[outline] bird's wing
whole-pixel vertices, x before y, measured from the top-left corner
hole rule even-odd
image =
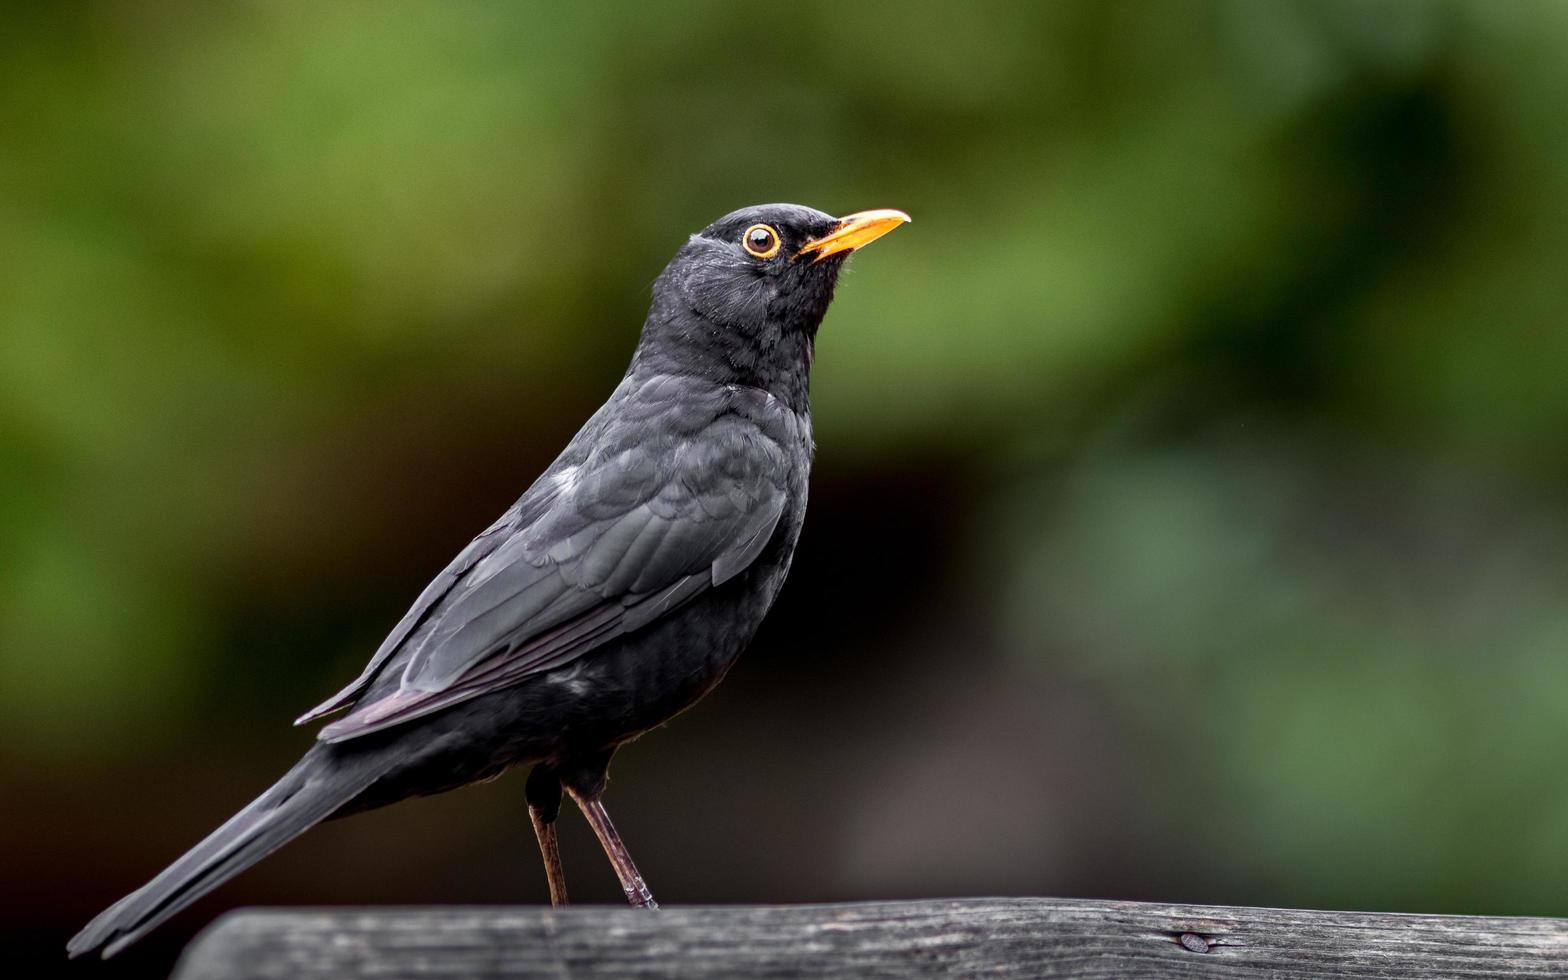
[[[708,428],[687,438],[667,439],[597,454],[548,478],[556,493],[543,512],[490,547],[452,582],[421,618],[427,624],[411,637],[399,686],[322,729],[319,738],[336,742],[391,726],[567,663],[612,638],[640,628],[748,567],[771,537],[786,504],[784,452],[752,427],[730,424]]]
[[[296,719],[295,725],[303,725],[349,706],[362,696],[384,665],[398,650],[413,631],[423,623],[431,611],[478,562],[490,554],[506,540],[505,532],[515,524],[515,507],[473,540],[423,590],[412,606],[383,641],[359,676],[336,694]]]

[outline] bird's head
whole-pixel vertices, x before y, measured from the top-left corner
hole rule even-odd
[[[849,254],[911,219],[897,210],[864,211],[841,218],[800,205],[770,204],[733,211],[687,239],[655,284],[653,305],[638,353],[677,356],[685,366],[722,381],[750,384],[784,396],[797,388],[802,398],[809,373],[815,335],[831,300],[840,270]]]

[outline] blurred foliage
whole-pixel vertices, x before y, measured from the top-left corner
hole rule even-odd
[[[968,660],[1004,680],[1079,691],[1127,741],[1104,770],[1148,774],[1160,812],[1108,798],[1125,838],[1085,838],[1078,870],[1029,884],[1150,893],[1167,880],[1095,872],[1139,838],[1183,840],[1209,858],[1193,891],[1160,896],[1564,914],[1568,796],[1553,777],[1568,736],[1567,444],[1568,265],[1568,4],[1217,0],[1206,3],[635,5],[194,3],[17,5],[0,35],[0,731],[8,768],[95,774],[158,757],[207,768],[346,678],[426,577],[536,473],[617,378],[644,312],[647,285],[684,235],[742,204],[787,199],[838,211],[896,205],[916,222],[854,263],[821,336],[815,389],[819,463],[814,528],[840,531],[790,589],[825,597],[892,570],[836,513],[861,485],[901,498],[936,479],[944,494],[900,500],[885,539],[919,552]],[[945,659],[903,657],[913,601],[852,615],[854,642],[817,630],[826,659],[943,677]],[[853,708],[896,724],[869,685]]]

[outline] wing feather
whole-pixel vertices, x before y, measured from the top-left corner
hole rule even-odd
[[[569,479],[556,480],[556,496],[529,521],[487,541],[482,554],[461,556],[448,571],[457,570],[408,627],[382,647],[408,653],[398,686],[321,730],[321,740],[339,741],[395,725],[563,665],[617,636],[644,627],[751,566],[774,534],[786,506],[784,460],[776,445],[763,441],[772,452],[758,452],[759,442],[747,431],[741,438],[716,439],[701,433],[673,448],[633,444],[573,469]],[[345,702],[360,695],[376,671],[368,668],[361,680],[334,700]]]
[[[517,515],[515,507],[479,535],[427,586],[385,639],[357,678],[334,695],[295,720],[294,725],[302,725],[348,707],[364,693],[384,665],[400,648],[415,629],[425,621],[431,611],[478,562],[491,553],[507,539],[502,532],[515,522]]]

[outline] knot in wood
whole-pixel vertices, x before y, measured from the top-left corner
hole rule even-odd
[[[1197,953],[1207,953],[1211,948],[1207,940],[1202,936],[1192,932],[1184,932],[1179,937],[1179,944],[1189,951]]]

